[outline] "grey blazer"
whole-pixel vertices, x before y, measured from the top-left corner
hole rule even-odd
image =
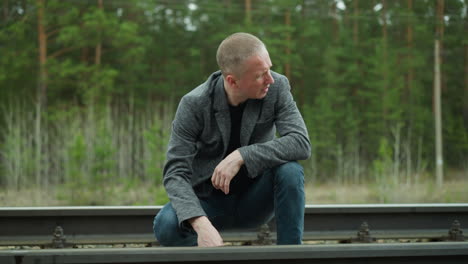
[[[208,196],[211,189],[207,188],[196,188],[211,177],[215,168],[226,154],[230,135],[230,114],[222,76],[219,71],[212,74],[207,81],[184,96],[180,102],[172,126],[172,130],[167,153],[167,158],[164,168],[164,185],[172,205],[176,212],[180,224],[193,217],[206,215],[199,202],[198,197]],[[249,177],[255,178],[266,170],[289,161],[306,159],[310,156],[311,148],[307,130],[302,117],[291,95],[289,82],[285,76],[272,72],[275,82],[271,85],[267,94],[263,99],[258,100],[250,99],[246,103],[242,119],[240,139],[241,146],[238,150],[243,158]],[[280,136],[275,138],[275,132]]]

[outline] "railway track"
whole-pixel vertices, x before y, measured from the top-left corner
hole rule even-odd
[[[325,263],[329,264],[340,263],[410,263],[415,264],[422,263],[426,264],[437,263],[449,264],[454,263],[468,263],[468,242],[436,242],[434,243],[394,244],[346,244],[324,245],[274,246],[232,247],[210,248],[173,248],[155,247],[151,248],[74,249],[27,250],[15,251],[0,251],[0,262],[4,264],[30,264],[49,263],[53,264],[66,263],[70,264],[91,263],[183,263],[187,264],[198,263],[229,263],[233,264],[264,263],[274,264],[279,263]]]
[[[0,253],[0,263],[11,264],[67,263],[71,264],[88,263],[230,263],[234,264],[261,263],[380,263],[468,263],[468,242],[464,242],[463,226],[468,224],[468,204],[397,204],[391,205],[307,205],[305,212],[305,229],[304,240],[309,240],[307,244],[295,246],[230,246],[218,248],[176,248],[154,247],[155,241],[152,232],[153,217],[162,207],[32,207],[0,208],[0,246],[4,246]],[[274,221],[268,224],[267,230],[260,233],[256,230],[229,230],[221,233],[225,241],[249,241],[264,242],[275,238],[274,232],[268,237],[269,230],[276,230]],[[390,239],[411,239],[417,238],[423,241],[447,241],[443,242],[389,243]],[[138,243],[139,247],[124,246]],[[108,244],[101,247],[97,244]],[[114,244],[125,244],[118,247]],[[345,244],[335,242],[351,242]]]
[[[0,246],[30,246],[53,247],[67,247],[84,244],[123,244],[132,243],[152,245],[156,243],[152,231],[152,224],[154,216],[161,208],[156,206],[133,206],[127,207],[0,207]],[[463,227],[468,228],[468,204],[388,204],[386,205],[307,205],[305,212],[305,225],[304,240],[337,240],[343,242],[372,242],[378,239],[422,239],[440,241],[459,241],[464,239],[463,232]],[[268,241],[276,236],[273,231],[268,237],[268,232],[276,229],[274,221],[268,224],[270,230],[259,234],[257,230],[229,230],[221,233],[225,241],[254,241],[263,238]]]

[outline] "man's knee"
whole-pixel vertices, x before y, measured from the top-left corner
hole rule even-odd
[[[166,204],[155,217],[153,225],[154,234],[159,243],[164,246],[170,246],[176,243],[175,238],[175,234],[178,228],[178,220],[176,214],[174,210],[170,204]]]
[[[298,162],[292,161],[293,162],[288,162],[278,166],[275,169],[275,178],[276,184],[284,185],[285,187],[292,188],[303,188],[304,184],[304,173],[303,168]]]

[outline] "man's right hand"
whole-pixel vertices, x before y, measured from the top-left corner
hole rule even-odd
[[[216,247],[223,246],[223,241],[219,233],[206,216],[194,217],[196,218],[189,219],[189,222],[192,226],[198,235],[198,247]]]

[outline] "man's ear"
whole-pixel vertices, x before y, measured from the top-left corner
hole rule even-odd
[[[229,85],[229,86],[234,87],[237,85],[237,81],[235,77],[233,75],[229,74],[226,76],[226,80]]]

